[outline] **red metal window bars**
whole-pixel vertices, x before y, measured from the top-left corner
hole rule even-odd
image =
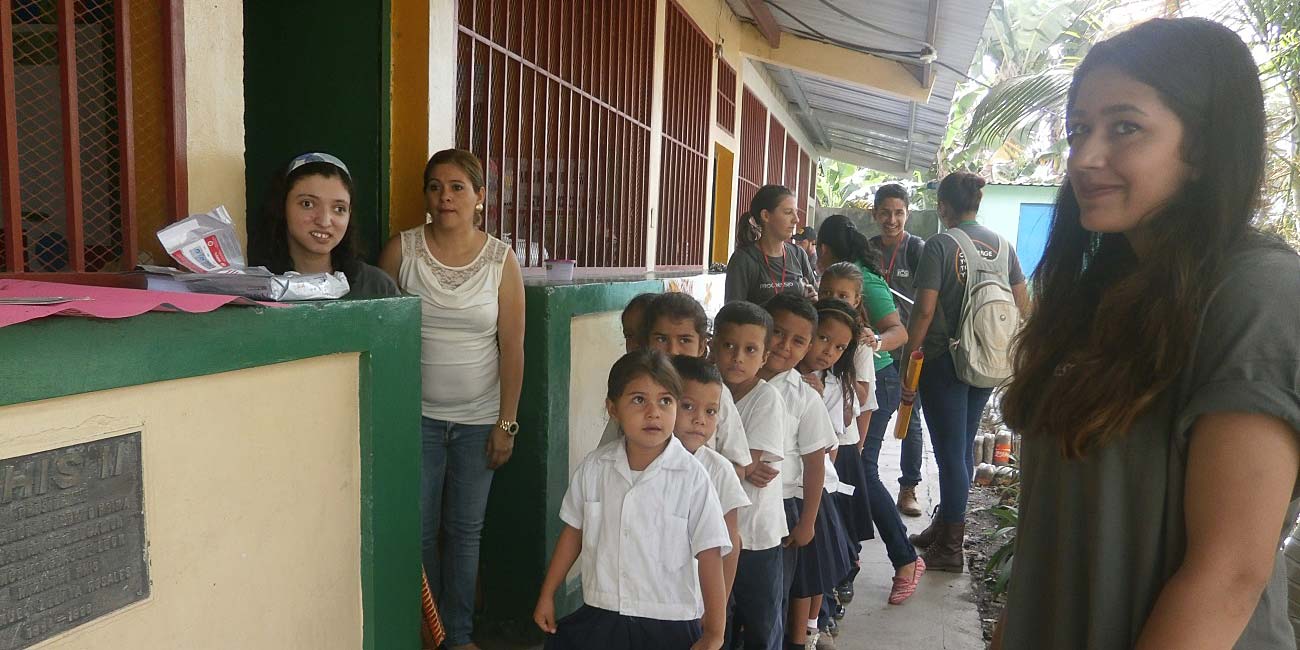
[[[700,30],[677,3],[669,1],[667,14],[664,95],[664,117],[658,229],[656,255],[657,266],[700,265],[704,262],[708,192],[710,121],[709,117],[713,51],[711,40]]]
[[[764,183],[768,112],[759,99],[746,87],[742,94],[741,130],[739,148],[739,165],[736,192],[737,207],[736,212],[738,218],[749,210],[749,205],[757,191]],[[743,228],[737,228],[737,233],[743,232]]]
[[[488,194],[483,227],[512,244],[523,266],[540,266],[546,258],[573,258],[582,266],[625,267],[645,266],[648,191],[654,9],[654,0],[627,0],[618,3],[577,0],[459,0],[457,145],[475,153],[486,165]]]
[[[734,134],[736,115],[736,102],[737,78],[735,69],[719,56],[717,68],[717,124],[728,134]]]
[[[140,247],[136,233],[144,227],[155,229],[185,211],[184,154],[176,135],[183,132],[183,111],[178,108],[181,85],[180,0],[15,0],[0,3],[0,240],[0,272],[75,272],[133,268]]]

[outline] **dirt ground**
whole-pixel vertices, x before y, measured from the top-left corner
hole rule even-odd
[[[992,535],[999,527],[997,520],[987,509],[999,503],[1001,489],[990,487],[973,487],[968,510],[965,548],[972,595],[978,607],[985,642],[990,641],[994,625],[1000,616],[1005,605],[1005,594],[994,596],[991,592],[994,580],[985,573],[989,558],[1004,542]]]

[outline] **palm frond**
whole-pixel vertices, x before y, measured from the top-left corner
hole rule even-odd
[[[1045,112],[1060,110],[1064,104],[1071,82],[1071,72],[1058,67],[1033,74],[1013,78],[994,86],[976,107],[967,131],[966,142],[987,147],[996,147],[1017,127]]]

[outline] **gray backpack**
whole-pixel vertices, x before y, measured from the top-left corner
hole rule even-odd
[[[998,254],[991,260],[985,260],[968,234],[959,228],[953,228],[944,233],[957,243],[966,261],[967,274],[964,298],[955,338],[950,339],[950,350],[958,379],[972,386],[991,389],[1002,384],[1012,375],[1012,344],[1019,327],[1020,317],[1009,282],[1009,244],[999,235]]]

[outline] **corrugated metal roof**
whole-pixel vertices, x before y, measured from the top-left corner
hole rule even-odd
[[[879,162],[879,168],[897,167],[892,171],[928,168],[933,163],[946,131],[950,106],[961,76],[939,65],[932,66],[935,78],[929,102],[917,103],[867,87],[824,78],[766,63],[765,67],[812,138],[824,149],[845,151]],[[918,0],[766,0],[782,31],[822,41],[822,37],[811,33],[809,27],[828,38],[864,47],[917,52],[928,35],[930,1]],[[969,69],[993,0],[939,0],[933,46],[940,61],[960,70]],[[734,13],[743,20],[753,21],[744,0],[727,0]],[[874,24],[879,30],[859,24],[838,13],[835,8]]]

